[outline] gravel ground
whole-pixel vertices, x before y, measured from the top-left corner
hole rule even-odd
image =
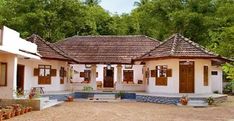
[[[172,105],[153,104],[149,103],[127,102],[110,103],[92,102],[79,102],[65,103],[59,106],[49,108],[42,111],[36,111],[20,116],[13,118],[7,121],[191,121],[189,120],[196,121],[234,121],[234,97],[229,97],[227,102],[222,104],[206,108],[179,107]]]

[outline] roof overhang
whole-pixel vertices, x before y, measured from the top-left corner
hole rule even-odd
[[[218,56],[219,57],[209,57],[195,56],[166,56],[162,57],[154,57],[140,58],[133,59],[133,61],[143,61],[156,60],[171,59],[204,59],[219,60],[221,62],[230,62],[234,61],[232,60]]]

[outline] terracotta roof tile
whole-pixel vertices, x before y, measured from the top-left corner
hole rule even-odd
[[[144,54],[149,51],[153,49],[160,44],[160,42],[154,39],[144,36],[139,35],[136,35],[132,36],[75,36],[68,38],[67,38],[62,41],[55,43],[55,47],[56,46],[62,50],[75,60],[80,63],[131,63],[134,58],[142,56]]]
[[[141,57],[137,59],[157,58],[168,57],[190,57],[207,58],[213,58],[220,57],[220,56],[207,50],[203,47],[192,41],[187,38],[186,38],[179,34],[175,34],[158,46],[153,50],[152,50]]]
[[[38,53],[43,57],[41,58],[47,59],[51,59],[66,60],[72,60],[68,57],[67,57],[65,53],[61,53],[63,52],[58,50],[60,49],[57,48],[52,44],[43,40],[40,36],[34,34],[27,38],[27,41],[30,41],[34,43],[38,46]]]

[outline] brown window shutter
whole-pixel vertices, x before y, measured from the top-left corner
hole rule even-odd
[[[56,76],[57,74],[57,70],[55,69],[51,69],[51,70],[50,74],[51,72],[51,76]]]
[[[151,70],[151,77],[156,77],[156,70]]]
[[[85,73],[84,72],[80,72],[80,77],[85,77]]]
[[[167,77],[160,77],[156,78],[156,85],[161,86],[167,86]]]
[[[39,76],[39,69],[38,68],[34,68],[34,76]]]
[[[208,66],[204,66],[204,71],[203,69],[204,75],[204,86],[208,86]]]
[[[172,69],[167,69],[167,73],[166,71],[167,77],[172,77]]]
[[[96,72],[96,77],[98,77],[98,72]]]

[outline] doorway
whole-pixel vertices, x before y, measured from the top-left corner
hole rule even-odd
[[[25,66],[23,65],[17,65],[17,91],[21,93],[23,93],[24,89],[24,80],[25,70]]]
[[[194,62],[190,61],[189,62],[185,61],[181,61],[179,67],[179,80],[180,78],[179,91],[181,93],[194,93]]]
[[[104,88],[114,88],[114,67],[112,67],[109,69],[106,68],[108,67],[104,67],[104,75],[103,73],[104,77],[104,86],[103,84]]]

